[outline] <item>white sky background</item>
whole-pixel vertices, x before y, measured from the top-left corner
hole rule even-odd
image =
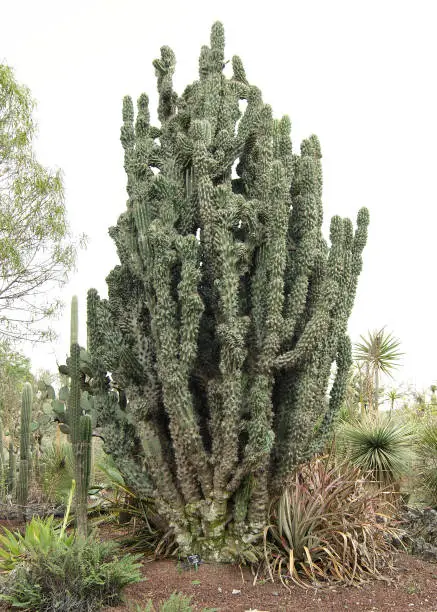
[[[119,141],[122,99],[127,93],[135,99],[145,90],[150,96],[153,120],[157,101],[153,61],[164,43],[173,48],[177,58],[175,88],[179,93],[196,78],[200,46],[208,43],[211,24],[219,18],[226,27],[226,56],[241,55],[250,82],[258,86],[277,117],[285,113],[291,115],[293,147],[297,152],[302,139],[315,132],[320,138],[323,152],[325,221],[335,214],[353,217],[364,204],[370,209],[371,221],[363,268],[349,329],[353,342],[368,330],[385,326],[403,341],[404,365],[395,378],[424,387],[437,379],[436,227],[437,115],[436,69],[437,64],[436,1],[346,0],[245,2],[196,0],[153,2],[145,0],[1,1],[0,60],[14,67],[17,80],[28,85],[38,103],[36,118],[40,130],[36,148],[39,160],[47,166],[60,167],[64,173],[67,206],[73,231],[89,235],[89,247],[79,256],[78,269],[60,296],[67,302],[77,293],[81,307],[81,343],[85,343],[85,305],[87,288],[94,287],[106,295],[105,277],[118,260],[107,231],[125,207],[126,197],[122,147]],[[55,326],[61,337],[52,347],[25,347],[35,367],[56,370],[56,359],[63,363],[69,342],[69,308]]]

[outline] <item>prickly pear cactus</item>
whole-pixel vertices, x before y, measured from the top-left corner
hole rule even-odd
[[[88,294],[88,338],[92,359],[94,404],[107,451],[111,453],[129,485],[140,494],[154,499],[161,518],[173,529],[182,554],[198,551],[204,558],[230,560],[249,552],[250,543],[261,536],[269,502],[292,469],[323,447],[344,394],[352,354],[346,324],[352,308],[367,234],[368,212],[363,208],[358,214],[356,231],[349,219],[332,218],[329,244],[322,235],[322,181],[320,141],[313,135],[302,143],[298,154],[292,150],[289,118],[274,119],[271,107],[263,102],[260,90],[249,82],[239,56],[232,59],[231,77],[225,76],[224,30],[219,22],[212,27],[210,46],[201,47],[198,79],[179,96],[172,87],[176,56],[165,46],[154,64],[159,88],[158,126],[151,125],[147,94],[139,96],[136,114],[131,98],[124,98],[121,140],[125,153],[128,205],[111,231],[121,263],[108,274],[108,299],[101,300],[94,289]],[[328,395],[328,386],[332,365],[336,365],[336,379]]]

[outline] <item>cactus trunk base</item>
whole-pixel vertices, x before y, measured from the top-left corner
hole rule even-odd
[[[247,561],[256,561],[255,556],[254,546],[262,541],[264,524],[251,525],[242,523],[237,525],[230,517],[226,504],[215,504],[213,499],[209,499],[193,504],[188,504],[181,510],[180,517],[171,524],[178,547],[178,556],[183,559],[195,554],[200,556],[204,562],[214,562],[231,563]]]

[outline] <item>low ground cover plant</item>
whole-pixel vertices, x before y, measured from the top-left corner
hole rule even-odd
[[[27,526],[23,534],[5,529],[0,537],[0,568],[5,571],[1,585],[0,600],[9,603],[12,607],[41,612],[68,612],[78,611],[91,612],[99,609],[103,606],[117,604],[121,599],[121,593],[125,586],[141,580],[139,557],[131,554],[120,555],[118,545],[112,541],[99,542],[94,535],[87,538],[77,537],[74,533],[66,534],[65,524],[60,528],[54,524],[53,517],[46,519],[34,518]]]

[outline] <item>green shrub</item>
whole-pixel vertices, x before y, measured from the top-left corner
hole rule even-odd
[[[335,581],[347,583],[354,583],[369,575],[379,575],[381,569],[389,560],[391,553],[386,537],[388,533],[396,533],[388,525],[382,511],[384,505],[381,492],[368,490],[358,468],[337,465],[328,457],[313,460],[299,469],[292,480],[271,508],[271,524],[266,527],[264,537],[265,555],[268,571],[272,580],[276,573],[284,583],[288,578],[301,585],[304,578],[318,585]]]
[[[74,539],[74,535],[68,535],[63,528],[59,527],[54,524],[54,516],[42,519],[38,517],[34,517],[26,526],[23,534],[18,531],[13,532],[2,526],[0,537],[0,570],[9,571],[14,570],[18,564],[28,559],[40,555],[49,555],[59,547],[63,549],[70,547]]]
[[[137,606],[135,612],[193,612],[193,609],[191,605],[191,598],[179,593],[174,592],[167,600],[160,602],[158,609],[154,607],[152,600],[149,600],[145,608],[141,608],[140,606]]]
[[[48,553],[42,551],[29,554],[24,563],[19,563],[6,581],[0,599],[8,602],[12,607],[23,608],[40,612],[80,612],[91,612],[105,605],[114,605],[120,601],[122,589],[129,584],[140,581],[141,575],[137,556],[127,555],[117,557],[118,546],[113,542],[99,542],[91,537],[86,539],[76,539],[69,545],[62,541]]]
[[[396,482],[407,473],[412,463],[413,445],[413,432],[410,424],[400,422],[386,415],[381,415],[376,417],[366,417],[344,425],[338,433],[338,447],[346,456],[354,466],[370,476],[374,481],[383,486],[389,486]]]
[[[54,525],[53,516],[46,519],[33,518],[22,535],[19,531],[12,532],[4,528],[0,538],[0,569],[7,571],[3,578],[0,599],[9,603],[13,607],[42,612],[91,612],[120,601],[121,593],[124,587],[141,579],[139,557],[131,555],[117,556],[118,546],[115,542],[99,542],[93,537],[82,539],[66,533],[65,529],[74,489],[74,485],[70,492],[66,518],[61,528]]]

